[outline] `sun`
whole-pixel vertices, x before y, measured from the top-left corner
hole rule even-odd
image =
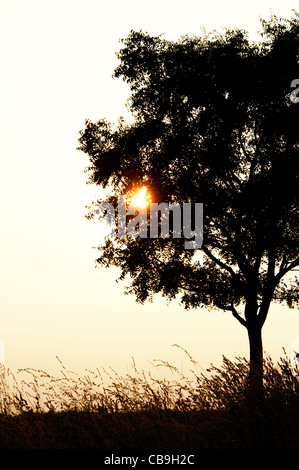
[[[150,196],[148,192],[146,187],[143,187],[135,193],[132,197],[131,200],[131,204],[134,206],[144,208],[151,202]]]

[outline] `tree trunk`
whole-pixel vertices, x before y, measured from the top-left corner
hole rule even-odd
[[[249,390],[251,398],[259,399],[263,399],[263,358],[262,335],[262,328],[257,322],[249,327],[248,328],[248,333],[250,353],[250,361],[249,384]]]

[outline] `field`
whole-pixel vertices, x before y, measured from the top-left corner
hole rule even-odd
[[[224,357],[222,366],[218,368],[212,366],[206,372],[200,371],[196,361],[185,352],[190,362],[190,374],[186,377],[176,367],[162,361],[156,365],[159,379],[152,372],[138,371],[133,361],[131,372],[123,376],[112,370],[86,371],[84,377],[66,369],[61,362],[60,377],[52,377],[44,371],[27,369],[16,376],[9,370],[2,367],[0,389],[0,449],[95,449],[115,451],[125,449],[139,450],[154,449],[299,449],[299,443],[299,369],[284,356],[275,365],[269,356],[264,359],[264,378],[265,396],[262,403],[248,402],[247,389],[248,363],[244,358],[238,358],[233,362]],[[161,378],[161,370],[165,372],[165,378]]]

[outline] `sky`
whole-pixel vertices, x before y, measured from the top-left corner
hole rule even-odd
[[[228,313],[199,309],[187,311],[176,301],[168,305],[159,297],[152,303],[138,305],[133,297],[124,295],[124,285],[116,284],[117,270],[95,269],[96,250],[92,248],[98,244],[102,235],[100,224],[85,219],[86,206],[98,195],[98,188],[87,185],[84,169],[88,164],[87,156],[77,150],[79,133],[87,117],[93,121],[103,118],[115,123],[120,115],[130,120],[125,104],[130,92],[121,80],[111,78],[118,63],[115,53],[122,47],[119,40],[126,37],[131,29],[147,31],[151,34],[164,34],[167,39],[175,40],[185,33],[199,35],[202,25],[209,30],[230,26],[248,30],[253,38],[260,27],[259,17],[268,18],[271,10],[279,16],[291,17],[293,8],[298,9],[298,0],[229,1],[173,0],[154,0],[150,2],[110,0],[0,0],[0,137],[0,218],[0,353],[10,369],[34,368],[56,373],[58,356],[68,369],[78,371],[110,366],[122,373],[134,358],[137,368],[149,368],[153,360],[161,359],[188,369],[185,353],[172,344],[177,344],[188,351],[204,370],[210,363],[220,365],[223,355],[233,360],[237,357],[248,357],[247,331]],[[299,337],[299,312],[273,305],[263,331],[264,350],[276,360],[281,356],[283,347],[289,352],[291,342]]]

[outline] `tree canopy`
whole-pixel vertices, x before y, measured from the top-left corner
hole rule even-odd
[[[116,127],[102,119],[94,123],[87,119],[79,139],[79,149],[89,155],[89,182],[112,190],[105,200],[117,207],[117,197],[122,194],[130,194],[138,188],[147,187],[153,202],[204,203],[203,244],[200,250],[186,250],[182,238],[109,238],[99,247],[100,255],[96,261],[102,266],[118,266],[121,270],[121,278],[132,277],[127,291],[134,294],[139,302],[144,302],[158,292],[170,299],[178,297],[186,308],[209,307],[230,311],[248,331],[252,358],[262,357],[260,331],[266,319],[271,301],[286,302],[290,308],[298,305],[298,280],[295,269],[299,264],[298,241],[299,236],[298,173],[299,152],[298,131],[299,105],[290,99],[292,80],[299,77],[299,14],[294,11],[294,18],[286,20],[273,17],[261,21],[261,41],[253,44],[244,30],[227,29],[222,33],[203,34],[197,37],[184,36],[175,42],[140,31],[133,31],[122,41],[123,47],[118,53],[119,64],[113,75],[129,84],[131,96],[128,103],[134,119],[129,125],[121,118]]]

